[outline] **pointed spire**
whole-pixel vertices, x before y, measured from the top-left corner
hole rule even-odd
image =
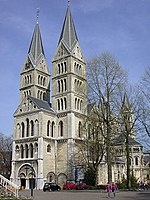
[[[38,23],[39,11],[37,11],[37,18],[36,25],[34,30],[33,35],[29,49],[28,54],[29,57],[33,65],[36,66],[40,60],[42,56],[43,57],[44,56],[44,52],[42,42],[42,40],[39,27]]]
[[[58,46],[61,41],[69,51],[72,51],[74,47],[78,40],[74,24],[71,14],[70,8],[69,4],[70,6],[70,0],[68,0],[68,6],[64,22],[62,30],[58,44]]]

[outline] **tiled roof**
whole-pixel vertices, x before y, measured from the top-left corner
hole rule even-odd
[[[120,145],[125,143],[125,140],[126,138],[124,134],[121,134],[115,138],[113,144],[114,145]],[[142,146],[142,145],[130,136],[128,137],[129,143],[129,145],[136,145],[134,146],[138,145],[136,146]]]
[[[29,97],[39,108],[50,111],[56,114],[56,113],[52,108],[50,103],[46,101],[39,99],[29,96]]]

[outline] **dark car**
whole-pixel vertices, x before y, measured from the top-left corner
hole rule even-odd
[[[46,191],[57,191],[61,190],[61,187],[55,183],[45,183],[43,189],[44,193]]]
[[[81,190],[88,189],[88,185],[87,187],[86,183],[77,183],[76,185],[76,189]]]
[[[76,189],[76,185],[75,184],[71,182],[67,182],[67,183],[63,185],[63,190],[69,190]]]

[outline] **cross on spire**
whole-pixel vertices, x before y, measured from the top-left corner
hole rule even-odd
[[[36,21],[38,25],[38,21],[40,10],[38,7],[37,10],[36,15],[37,13],[36,20]]]
[[[70,0],[68,0],[68,7],[70,4]]]

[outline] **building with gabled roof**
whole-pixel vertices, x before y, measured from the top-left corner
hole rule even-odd
[[[44,188],[43,187],[44,182],[56,181],[61,185],[68,180],[74,180],[76,166],[75,166],[73,154],[76,141],[80,140],[80,131],[83,121],[86,116],[87,101],[86,98],[86,66],[84,57],[80,47],[71,13],[69,3],[68,6],[64,22],[58,45],[52,63],[52,92],[52,104],[50,101],[50,72],[45,57],[39,25],[37,20],[30,45],[27,57],[22,69],[20,76],[20,103],[14,115],[14,132],[11,180],[21,187],[27,189],[31,187],[31,179],[34,178],[34,186],[38,189]]]

